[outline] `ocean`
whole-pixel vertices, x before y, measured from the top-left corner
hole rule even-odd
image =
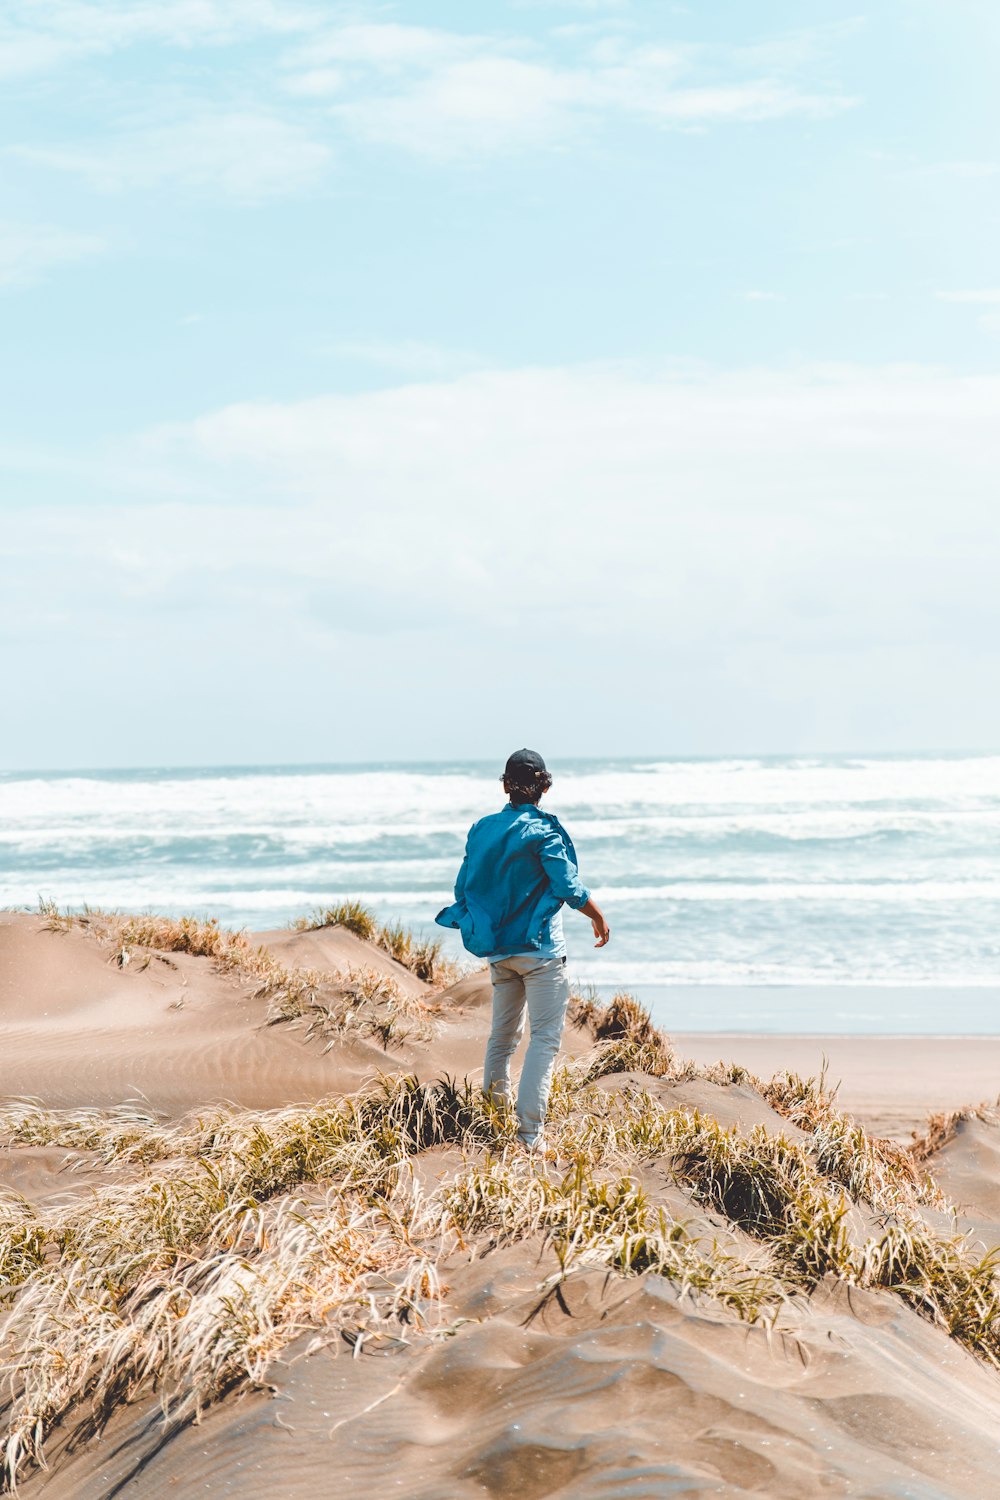
[[[571,973],[581,985],[630,988],[676,1029],[993,1033],[1000,1029],[1000,755],[943,755],[579,760],[553,761],[554,786],[546,800],[575,837],[583,874],[611,923],[612,943],[596,953],[587,921],[566,913]],[[271,929],[320,906],[353,896],[458,950],[454,936],[433,927],[433,915],[448,899],[469,823],[503,804],[497,768],[477,763],[229,767],[92,772],[0,773],[0,906],[34,906],[41,895],[65,907],[91,906],[217,916],[224,925]]]

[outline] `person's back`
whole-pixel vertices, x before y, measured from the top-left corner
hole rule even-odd
[[[438,921],[451,916],[461,931],[465,947],[476,956],[494,958],[535,951],[549,952],[552,926],[564,902],[574,908],[581,908],[590,896],[577,875],[575,848],[558,819],[533,803],[509,804],[500,811],[480,819],[469,831],[465,859],[456,884],[456,903],[439,915]]]
[[[543,760],[536,752],[522,750],[509,757],[502,781],[511,801],[503,809],[478,821],[469,831],[464,859],[455,884],[455,902],[437,915],[438,924],[459,929],[467,951],[490,960],[493,989],[493,1024],[484,1066],[484,1090],[495,1097],[506,1098],[510,1089],[509,1064],[523,1031],[526,1011],[530,1019],[531,1036],[517,1100],[519,1138],[531,1149],[539,1144],[551,1079],[569,997],[561,913],[564,903],[590,917],[599,947],[610,939],[606,921],[580,879],[572,840],[557,818],[539,809],[539,799],[552,783]]]

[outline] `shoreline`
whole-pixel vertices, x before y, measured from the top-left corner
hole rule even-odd
[[[682,1032],[736,1036],[808,1036],[942,1038],[950,1036],[966,1039],[1000,1037],[1000,982],[992,986],[818,985],[766,985],[757,986],[636,984],[630,989],[648,1007],[656,1024],[672,1034]],[[614,986],[596,986],[606,998],[614,992]]]

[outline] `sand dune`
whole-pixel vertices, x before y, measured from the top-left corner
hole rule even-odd
[[[247,986],[214,972],[210,961],[185,954],[156,954],[121,968],[83,932],[47,932],[38,919],[4,915],[0,917],[0,1015],[3,1027],[2,1085],[5,1095],[37,1097],[56,1107],[113,1105],[130,1098],[144,1098],[154,1109],[172,1114],[219,1100],[232,1100],[248,1107],[266,1107],[350,1087],[374,1064],[374,1049],[366,1046],[360,1055],[323,1056],[319,1048],[308,1049],[289,1028],[267,1026],[265,1004],[252,998]]]
[[[887,1297],[824,1290],[776,1333],[744,1326],[683,1296],[660,1276],[624,1281],[593,1271],[569,1277],[559,1297],[539,1298],[537,1260],[523,1251],[498,1253],[474,1267],[453,1288],[453,1306],[476,1318],[453,1338],[363,1359],[294,1348],[273,1372],[275,1395],[254,1394],[222,1407],[163,1447],[153,1407],[115,1424],[99,1445],[63,1461],[50,1479],[23,1488],[53,1500],[104,1500],[117,1492],[145,1497],[233,1493],[245,1500],[310,1500],[317,1494],[361,1492],[436,1500],[642,1497],[756,1494],[775,1500],[810,1500],[817,1496],[986,1498],[995,1492],[1000,1424],[1000,1381],[918,1316]],[[501,1309],[481,1322],[484,1303]]]
[[[873,1500],[984,1500],[995,1492],[1000,1464],[1000,1374],[902,1297],[826,1275],[783,1302],[773,1326],[743,1319],[726,1303],[654,1272],[628,1276],[580,1261],[559,1279],[558,1240],[536,1233],[499,1245],[481,1233],[440,1245],[441,1298],[421,1302],[423,1321],[381,1323],[352,1359],[350,1328],[333,1323],[291,1338],[267,1371],[265,1385],[210,1406],[198,1424],[166,1429],[157,1395],[147,1388],[113,1413],[100,1436],[79,1441],[81,1410],[50,1432],[47,1473],[28,1470],[20,1492],[53,1500],[165,1500],[176,1495],[239,1495],[242,1500],[304,1500],[340,1492],[450,1500],[482,1496],[572,1500],[754,1494],[786,1500],[852,1495]],[[488,1017],[486,975],[473,975],[437,994],[350,933],[259,934],[285,962],[340,972],[363,966],[391,976],[430,1018],[424,1032],[388,1049],[357,1037],[308,1039],[306,1018],[273,1026],[249,983],[187,953],[133,954],[124,968],[85,931],[51,932],[37,917],[0,916],[0,1015],[4,1094],[34,1096],[56,1110],[115,1105],[142,1093],[154,1112],[176,1119],[228,1098],[253,1111],[343,1093],[381,1072],[476,1074]],[[714,1121],[735,1135],[813,1150],[811,1127],[793,1122],[752,1085],[682,1070],[659,1077],[621,1070],[597,1077],[591,1109],[644,1090],[659,1113]],[[184,1165],[147,1159],[108,1165],[99,1147],[34,1144],[12,1137],[0,1144],[0,1183],[51,1215],[99,1200],[109,1183],[143,1184]],[[984,1245],[1000,1243],[1000,1123],[988,1112],[955,1121],[928,1163],[940,1187],[963,1209],[960,1224]],[[695,1191],[667,1154],[637,1155],[627,1168],[649,1202],[704,1257],[731,1255],[766,1269],[769,1246]],[[492,1158],[469,1139],[417,1150],[411,1166],[426,1200]],[[936,1046],[905,1046],[910,1093],[894,1078],[886,1119],[916,1125]],[[952,1057],[953,1106],[975,1101],[985,1076],[972,1044],[966,1074]],[[857,1092],[878,1119],[880,1102],[870,1046],[860,1042]],[[849,1205],[851,1235],[879,1234],[887,1215],[860,1201]],[[596,1043],[586,1028],[566,1028],[566,1055],[590,1060]],[[322,1200],[323,1182],[301,1184],[303,1211]],[[835,1059],[848,1092],[852,1054],[845,1043]],[[537,1168],[556,1183],[569,1159]],[[932,1227],[946,1223],[942,1208],[919,1210]]]
[[[295,966],[346,973],[352,968],[373,969],[385,975],[407,994],[418,996],[428,993],[429,986],[379,948],[340,926],[301,931],[271,930],[250,934],[251,941],[265,946],[284,962]]]
[[[307,1042],[303,1025],[268,1025],[266,1001],[254,998],[252,985],[216,972],[211,960],[184,953],[146,953],[119,967],[113,954],[82,931],[50,931],[40,918],[20,913],[0,913],[0,1024],[3,1044],[0,1083],[3,1095],[38,1098],[55,1107],[112,1106],[131,1098],[144,1099],[154,1110],[173,1115],[223,1100],[249,1108],[268,1108],[354,1089],[375,1071],[472,1067],[481,1052],[479,1020],[464,1034],[455,1012],[465,1004],[480,1005],[488,987],[482,975],[465,982],[448,1003],[452,1021],[446,1055],[430,1041],[397,1046],[391,1053],[367,1039],[346,1040],[327,1053],[320,1042]],[[384,973],[409,995],[420,997],[429,988],[372,945],[339,930],[319,933],[263,933],[254,936],[287,963],[339,973],[361,967]]]

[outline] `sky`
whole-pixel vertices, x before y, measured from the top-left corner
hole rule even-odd
[[[277,0],[7,0],[0,14],[0,650],[0,768],[487,758],[526,742],[554,755],[783,753],[1000,748],[1000,97],[995,86],[1000,10],[987,0],[878,0],[869,4],[557,0],[343,5]]]

